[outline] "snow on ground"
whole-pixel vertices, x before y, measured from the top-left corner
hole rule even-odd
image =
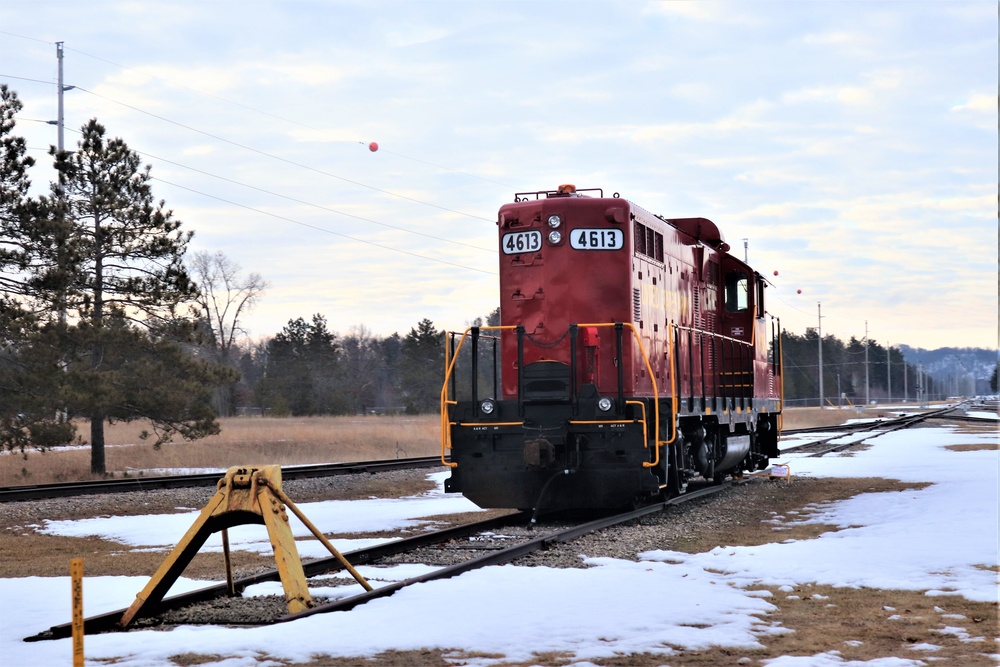
[[[995,450],[955,452],[943,448],[948,444],[995,444],[996,435],[970,436],[950,427],[895,432],[874,440],[873,448],[850,456],[784,457],[794,476],[877,477],[932,483],[927,489],[866,495],[821,506],[819,513],[801,521],[836,524],[844,529],[815,538],[753,547],[719,547],[701,555],[652,550],[639,562],[592,558],[590,570],[503,566],[487,568],[444,581],[420,584],[347,612],[317,615],[287,625],[259,628],[182,627],[170,630],[86,636],[85,651],[91,666],[113,660],[118,667],[156,667],[172,665],[168,656],[188,652],[227,656],[212,667],[254,667],[277,664],[259,656],[304,661],[314,654],[373,655],[383,651],[438,647],[505,655],[512,660],[528,660],[534,651],[566,651],[575,655],[580,667],[598,664],[606,657],[637,652],[661,652],[669,663],[668,644],[695,650],[711,646],[752,647],[771,633],[788,632],[766,617],[773,607],[759,586],[822,583],[838,586],[873,586],[957,593],[973,600],[998,600],[998,574],[978,567],[998,564],[998,456]],[[0,579],[0,656],[5,667],[29,667],[69,663],[70,639],[26,644],[20,639],[70,619],[69,578]],[[303,511],[326,532],[417,526],[421,517],[469,509],[465,500],[438,492],[403,500],[309,503]],[[161,548],[173,543],[193,521],[193,512],[169,517],[111,517],[74,522],[46,522],[46,532],[65,535],[99,535],[128,544]],[[127,606],[147,580],[133,577],[95,577],[84,580],[85,609],[88,616]],[[846,662],[834,652],[772,660],[770,667],[917,667],[932,651],[929,645],[917,656]],[[420,565],[360,569],[376,583],[403,579],[420,573]],[[361,588],[316,589],[315,594],[352,594]],[[275,593],[277,587],[263,584],[248,594]],[[198,587],[206,584],[182,579],[177,587]],[[997,650],[986,637],[984,654]]]
[[[931,594],[956,593],[976,601],[997,601],[997,574],[975,566],[997,564],[998,524],[998,488],[996,451],[953,452],[940,446],[944,429],[925,429],[893,432],[875,439],[873,449],[851,456],[812,458],[805,454],[783,456],[794,474],[839,477],[886,477],[908,482],[936,482],[928,488],[889,494],[864,494],[830,505],[799,523],[833,524],[842,529],[816,539],[768,544],[755,547],[718,547],[706,553],[692,555],[665,551],[648,552],[644,557],[654,560],[685,563],[732,573],[730,579],[742,584],[760,580],[766,585],[793,585],[799,581],[842,586],[913,590],[929,590]],[[996,436],[963,436],[955,439],[963,443],[996,442]]]

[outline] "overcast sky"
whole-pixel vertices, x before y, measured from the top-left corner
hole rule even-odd
[[[94,116],[153,165],[154,191],[195,234],[191,249],[221,252],[271,283],[270,291],[246,322],[255,337],[274,335],[291,319],[321,313],[341,334],[360,324],[380,335],[407,331],[425,317],[441,328],[459,329],[498,306],[495,212],[517,192],[551,189],[561,183],[601,188],[667,217],[705,216],[716,222],[740,257],[747,238],[749,262],[775,282],[768,308],[795,334],[817,324],[817,302],[822,302],[823,332],[844,338],[869,336],[883,344],[925,346],[997,346],[998,17],[996,1],[774,1],[562,2],[94,1],[4,0],[0,5],[0,76],[26,103],[17,125],[39,163],[31,175],[41,189],[53,175],[46,149],[56,142],[57,66],[55,41],[65,42],[65,99],[66,147],[75,147],[81,125]]]

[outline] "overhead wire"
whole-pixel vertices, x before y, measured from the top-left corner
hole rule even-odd
[[[464,216],[493,223],[492,219],[452,209],[366,184],[275,155],[178,122],[84,88],[76,85],[76,89],[100,98],[211,138],[249,151],[361,187],[367,188],[387,195]],[[188,86],[182,85],[149,73],[142,73],[147,76],[187,90],[273,118],[309,129],[317,129],[306,124]],[[463,171],[447,167],[382,148],[383,152],[439,168],[507,187],[513,187],[506,184]],[[135,69],[110,60],[69,47],[64,49],[114,66],[127,71],[136,71]],[[54,44],[52,42],[0,30],[0,33],[41,43]],[[42,83],[54,83],[35,79],[24,79]],[[9,78],[22,78],[11,75]],[[365,144],[359,141],[355,143]]]
[[[146,76],[161,81],[169,85],[185,89],[203,96],[229,104],[284,122],[308,129],[317,130],[321,129],[308,124],[276,114],[217,95],[146,72],[140,72]],[[513,189],[515,186],[481,176],[462,170],[456,169],[403,154],[380,146],[381,151],[398,157],[487,182]],[[139,71],[125,65],[70,47],[65,47],[66,50],[109,64],[113,65],[126,71]],[[364,144],[363,140],[355,143]]]
[[[272,217],[304,227],[337,236],[368,245],[418,258],[490,275],[497,275],[496,272],[489,271],[419,254],[351,236],[289,218],[257,208],[203,192],[153,176],[153,180],[234,206]]]
[[[86,93],[227,144],[330,177],[391,196],[440,209],[447,212],[492,222],[490,219],[441,206],[372,186],[275,155],[170,119],[84,88],[77,85],[76,89]],[[288,196],[221,176],[148,153],[140,153],[148,157],[205,175],[291,201],[384,227],[428,238],[485,252],[495,252],[493,250],[392,225]],[[157,178],[161,182],[236,206],[288,221],[292,223],[384,249],[479,272],[493,273],[372,242],[274,214],[220,197]],[[186,86],[181,86],[194,92],[268,116],[303,127],[308,125]],[[391,151],[384,151],[404,158],[474,177],[480,177]],[[118,63],[75,49],[66,49],[126,70],[132,69]],[[54,86],[54,82],[9,75],[8,78],[32,81]],[[0,33],[43,43],[53,43],[10,33],[1,30]],[[173,85],[177,85],[154,75],[148,75]]]
[[[326,176],[391,196],[459,215],[493,223],[492,219],[452,209],[366,184],[292,160],[207,132],[153,113],[140,108],[100,94],[77,85],[75,89],[86,93],[182,128],[262,156]]]
[[[495,249],[482,247],[413,230],[342,211],[318,204],[268,190],[264,188],[245,183],[173,161],[147,152],[137,151],[141,154],[153,159],[233,184],[283,199],[347,217],[403,232],[488,253],[495,253]]]
[[[279,219],[307,228],[348,239],[356,242],[426,260],[490,275],[497,275],[497,273],[412,252],[352,236],[276,214],[257,208],[204,192],[153,176],[153,180],[234,206]],[[274,192],[255,186],[214,174],[145,152],[135,150],[138,154],[253,190],[326,211],[404,232],[485,252],[494,252],[493,250],[457,241],[446,239],[373,220]],[[71,128],[70,131],[80,135],[79,131]]]

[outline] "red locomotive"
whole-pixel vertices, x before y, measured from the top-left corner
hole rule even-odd
[[[719,482],[726,476],[766,467],[769,458],[777,456],[781,408],[780,323],[765,311],[765,279],[732,254],[716,224],[704,218],[667,219],[650,213],[615,194],[607,199],[599,189],[578,191],[568,184],[555,191],[521,193],[499,210],[500,288],[500,327],[472,327],[452,347],[442,395],[442,461],[452,468],[445,490],[462,493],[479,506],[528,509],[615,508],[658,494],[683,494],[689,480],[698,477]],[[484,358],[499,339],[500,361],[489,364]]]

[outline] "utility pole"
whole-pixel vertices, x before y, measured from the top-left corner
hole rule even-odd
[[[823,367],[822,340],[822,325],[821,302],[817,302],[818,318],[818,350],[819,384],[819,405],[821,409],[824,407],[824,390]]]
[[[904,355],[903,360],[903,370],[904,390],[903,403],[908,402],[908,382],[907,378],[908,372],[907,363]]]
[[[60,153],[64,150],[64,94],[63,59],[63,42],[57,42],[56,45],[58,69],[58,89],[57,97],[58,101],[57,108],[57,148]]]
[[[745,263],[748,263],[748,238],[744,238],[742,239],[744,246],[744,259]]]
[[[48,124],[53,124],[57,126],[57,149],[60,153],[64,151],[64,92],[71,90],[76,86],[64,86],[63,62],[64,56],[63,42],[56,42],[58,82],[57,89],[57,119],[54,121],[48,121]],[[67,316],[66,312],[65,293],[59,298],[59,317],[60,323],[65,324]]]
[[[887,402],[891,402],[891,346],[887,341]]]
[[[919,364],[917,369],[916,382],[916,401],[918,405],[922,405],[923,401],[922,397],[924,388],[922,382],[923,368],[922,364]]]
[[[865,324],[865,336],[864,340],[865,344],[865,404],[866,408],[870,404],[869,383],[869,369],[868,350],[869,346],[868,333],[868,323],[866,319]]]
[[[57,148],[60,153],[64,150],[64,92],[72,88],[68,88],[64,86],[63,66],[63,42],[56,42],[58,69],[58,95],[57,132]]]
[[[46,122],[48,124],[57,126],[57,150],[61,152],[64,150],[64,92],[74,89],[76,86],[65,86],[63,72],[63,42],[56,42],[56,47],[58,71],[57,102],[57,120]]]

